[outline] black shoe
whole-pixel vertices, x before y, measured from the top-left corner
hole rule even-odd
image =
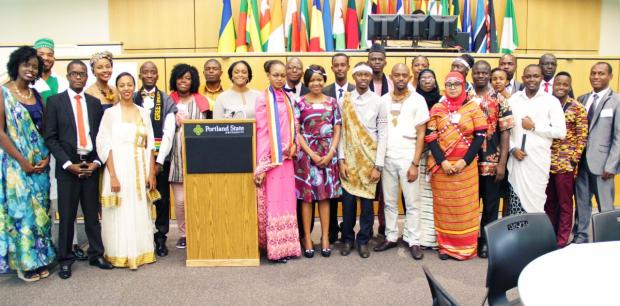
[[[100,268],[100,269],[104,269],[109,270],[114,268],[114,266],[104,258],[100,256],[94,259],[91,259],[89,262],[91,266],[96,266]]]
[[[312,258],[314,256],[315,250],[313,249],[307,249],[309,250],[304,250],[304,256],[307,258]]]
[[[376,252],[380,252],[393,248],[397,247],[399,245],[395,242],[393,242],[386,240],[385,239],[382,243],[374,247],[373,250]]]
[[[328,248],[326,249],[322,249],[321,251],[321,255],[324,257],[330,257],[331,255],[332,249]]]
[[[159,237],[155,238],[155,249],[157,256],[162,257],[164,257],[168,255],[168,249],[166,246],[166,237]]]
[[[177,241],[176,248],[181,249],[185,249],[186,247],[186,237],[182,237]]]
[[[409,248],[410,252],[412,256],[415,260],[421,260],[424,256],[424,255],[419,245],[414,245],[410,247]]]
[[[449,255],[441,253],[438,253],[438,256],[440,260],[447,260],[451,257]]]
[[[66,264],[61,264],[60,267],[58,274],[61,279],[67,279],[71,277],[72,275],[71,269],[71,265],[70,264],[64,265]]]
[[[269,259],[269,262],[276,264],[284,264],[288,262],[288,259],[286,258],[280,258],[282,259],[273,260]]]
[[[75,259],[75,260],[82,261],[86,261],[88,258],[86,254],[79,246],[80,245],[73,245],[72,249],[72,253]]]
[[[367,244],[362,244],[364,245],[358,245],[358,252],[361,258],[367,258],[370,256],[370,252]]]
[[[487,258],[488,256],[488,245],[484,242],[482,242],[482,243],[478,245],[478,257],[483,258]]]
[[[345,242],[343,245],[342,249],[340,250],[340,254],[343,256],[348,256],[351,252],[353,248],[353,244],[351,243]]]

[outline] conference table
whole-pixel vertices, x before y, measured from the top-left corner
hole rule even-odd
[[[518,286],[519,295],[522,303],[527,306],[550,305],[620,305],[620,241],[582,244],[571,244],[564,248],[551,252],[540,257],[531,262],[524,268],[519,277]]]

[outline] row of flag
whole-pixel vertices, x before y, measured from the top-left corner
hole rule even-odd
[[[366,49],[372,44],[367,35],[368,16],[374,14],[410,14],[419,9],[428,15],[459,16],[458,30],[470,33],[469,46],[461,46],[467,51],[481,53],[512,53],[518,46],[518,37],[513,0],[506,0],[506,8],[503,22],[502,41],[498,47],[493,0],[464,0],[462,12],[458,0],[389,0],[386,11],[381,10],[380,0],[364,0],[362,17],[358,17],[356,0],[346,0],[346,8],[342,8],[343,0],[335,0],[333,19],[329,0],[324,0],[322,7],[321,0],[313,0],[310,9],[306,0],[297,0],[288,0],[284,16],[282,0],[241,0],[238,25],[235,30],[232,14],[231,0],[223,0],[223,5],[218,44],[218,52],[315,52],[345,50]],[[471,1],[476,1],[476,20],[472,24]]]

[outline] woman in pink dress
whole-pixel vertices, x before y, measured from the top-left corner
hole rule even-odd
[[[295,137],[296,130],[293,107],[291,99],[283,90],[286,78],[285,64],[278,60],[267,61],[264,65],[270,84],[269,88],[256,100],[256,152],[257,164],[254,173],[254,181],[257,187],[257,195],[259,234],[259,246],[266,251],[268,260],[285,264],[289,258],[301,256],[296,213],[296,200],[293,158],[296,154],[297,148]]]

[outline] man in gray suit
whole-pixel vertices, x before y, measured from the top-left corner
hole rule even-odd
[[[349,63],[349,57],[343,53],[337,53],[332,58],[332,64],[331,68],[335,76],[335,82],[323,88],[323,94],[335,98],[341,107],[345,93],[355,90],[355,86],[349,83],[347,77],[350,66]],[[342,231],[337,222],[337,210],[340,199],[330,199],[329,239],[330,243],[335,243],[338,238],[338,233]]]
[[[523,84],[515,78],[515,74],[517,67],[516,57],[511,54],[505,54],[500,57],[499,62],[499,68],[503,70],[507,73],[509,82],[506,88],[509,93],[513,94],[523,89]]]
[[[574,235],[573,243],[588,243],[588,230],[592,209],[591,197],[595,196],[599,211],[614,210],[614,175],[620,172],[620,96],[612,91],[609,87],[609,83],[612,78],[612,67],[607,62],[598,62],[591,69],[589,80],[594,91],[577,98],[586,108],[589,124],[589,133],[585,151],[580,163],[579,172],[576,183],[576,221],[573,230]]]

